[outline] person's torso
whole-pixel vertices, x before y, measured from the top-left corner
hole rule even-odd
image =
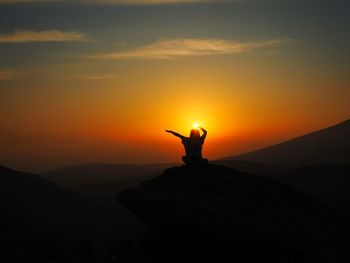
[[[185,148],[186,155],[189,156],[202,156],[202,148],[203,142],[201,139],[201,138],[198,140],[192,140],[189,138],[185,138],[187,139],[182,140],[182,142]]]

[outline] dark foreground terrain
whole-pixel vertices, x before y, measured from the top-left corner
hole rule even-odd
[[[110,197],[106,196],[88,194],[84,191],[78,192],[71,188],[54,183],[38,175],[16,171],[0,166],[0,206],[1,210],[0,227],[0,262],[113,262],[120,246],[128,243],[127,239],[135,239],[147,230],[148,226],[117,203],[113,197],[117,190]],[[125,187],[124,180],[120,179],[119,185]],[[133,185],[134,178],[128,182]],[[99,180],[95,180],[97,185]]]
[[[210,262],[229,260],[233,262],[347,262],[348,258],[346,245],[342,242],[346,236],[347,229],[345,220],[337,215],[330,209],[317,200],[271,179],[259,177],[221,166],[215,165],[207,165],[198,167],[175,167],[167,170],[161,175],[151,180],[143,182],[138,186],[122,191],[116,199],[153,227],[153,233],[146,244],[146,257],[149,262],[199,262],[203,261]]]
[[[349,169],[348,165],[321,165],[294,169],[250,162],[229,160],[217,165],[210,165],[194,168],[183,166],[171,168],[163,172],[166,165],[149,165],[145,166],[92,164],[65,168],[46,173],[41,176],[15,171],[1,166],[0,202],[1,210],[0,262],[172,262],[229,260],[235,262],[349,262],[346,250],[348,231],[346,216],[350,214],[348,209]],[[119,203],[114,198],[118,194]]]
[[[194,167],[181,166],[171,168],[172,164],[133,165],[125,164],[87,164],[61,168],[38,175],[16,171],[0,166],[0,263],[35,262],[49,263],[110,262],[223,262],[314,263],[318,262],[339,263],[350,263],[348,248],[350,212],[350,146],[349,142],[350,120],[332,127],[296,138],[290,141],[247,154],[214,161],[209,165]]]

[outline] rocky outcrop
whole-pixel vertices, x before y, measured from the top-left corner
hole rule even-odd
[[[342,261],[334,257],[343,258],[341,246],[338,244],[339,236],[337,227],[342,224],[332,211],[316,200],[300,192],[271,179],[259,177],[221,166],[215,165],[205,165],[196,167],[183,166],[168,169],[162,175],[121,192],[117,197],[118,201],[169,239],[173,239],[175,246],[191,243],[205,243],[200,249],[194,248],[190,255],[207,253],[209,249],[203,249],[221,244],[219,251],[215,247],[212,257],[222,256],[229,257],[243,251],[253,254],[257,248],[266,252],[270,248],[274,257],[283,250],[282,254],[307,255],[317,258],[329,259],[333,262]]]

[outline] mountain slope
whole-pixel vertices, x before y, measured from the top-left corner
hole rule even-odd
[[[248,161],[236,160],[232,159],[234,160],[217,160],[211,161],[211,164],[217,164],[244,172],[260,176],[270,177],[275,175],[279,175],[288,171],[292,169],[289,167],[284,166],[272,165]]]
[[[297,168],[280,174],[270,175],[275,179],[285,184],[301,191],[320,200],[329,207],[333,208],[337,211],[349,216],[350,214],[349,204],[350,200],[350,165],[330,164],[320,164],[322,165],[317,165]]]
[[[322,163],[350,163],[350,119],[337,125],[325,129],[301,136],[286,142],[278,144],[252,152],[236,156],[225,158],[225,160],[230,159],[249,161],[263,163],[273,165],[291,166],[296,167],[300,166],[315,165]]]
[[[1,238],[12,238],[15,236],[36,236],[45,235],[55,231],[74,232],[78,232],[85,227],[85,223],[90,220],[92,215],[89,212],[90,202],[85,198],[51,182],[37,175],[16,171],[0,166],[0,206],[2,211],[0,228]]]
[[[102,196],[109,196],[114,199],[113,196],[119,191],[141,181],[147,177],[150,177],[158,174],[167,168],[171,166],[171,164],[151,164],[143,165],[121,164],[112,164],[93,163],[89,164],[84,164],[75,166],[71,166],[57,169],[40,175],[56,183],[83,193]]]
[[[143,180],[154,177],[172,164],[148,164],[144,165],[122,164],[118,164],[91,163],[85,164],[61,168],[40,175],[62,186],[88,196],[94,201],[98,208],[96,213],[99,220],[99,225],[104,226],[102,231],[106,231],[105,235],[110,235],[111,238],[117,234],[119,238],[124,236],[128,238],[135,235],[140,235],[149,228],[148,226],[129,211],[116,202],[114,197],[118,192],[131,186],[136,185]]]

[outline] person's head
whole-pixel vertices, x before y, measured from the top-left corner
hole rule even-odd
[[[200,133],[198,129],[192,129],[190,133],[190,139],[199,139],[200,137]]]

